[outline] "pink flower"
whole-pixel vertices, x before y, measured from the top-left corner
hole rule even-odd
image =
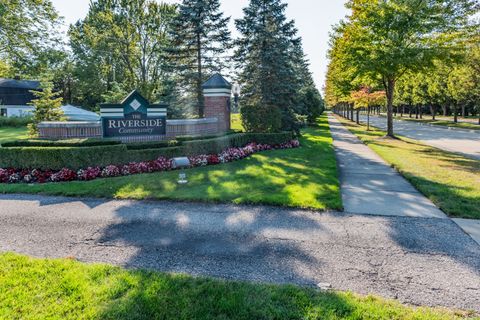
[[[77,176],[79,180],[83,180],[87,181],[96,179],[97,178],[101,175],[102,171],[99,167],[90,167],[86,169],[82,169],[77,172]]]
[[[204,166],[208,165],[208,156],[206,155],[197,155],[199,156],[189,157],[190,162],[192,167]]]
[[[63,169],[55,173],[50,176],[50,180],[53,182],[72,181],[76,179],[77,179],[77,173],[67,168],[63,168]]]
[[[9,170],[1,168],[0,169],[0,183],[5,183],[9,181],[9,177],[10,175]]]
[[[121,169],[118,167],[114,165],[111,165],[106,167],[102,170],[101,175],[103,177],[116,177],[121,175]]]

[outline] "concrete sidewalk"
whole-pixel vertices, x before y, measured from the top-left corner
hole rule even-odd
[[[329,121],[339,168],[342,194],[345,211],[350,213],[430,218],[447,218],[445,214],[434,205],[431,201],[421,194],[407,181],[380,158],[377,154],[364,144],[332,115],[329,115]]]

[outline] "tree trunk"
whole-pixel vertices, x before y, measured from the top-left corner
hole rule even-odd
[[[433,119],[435,122],[436,118],[435,120],[436,114],[436,107],[434,105],[430,105],[430,109],[432,117],[432,121]]]
[[[390,137],[394,138],[393,123],[393,104],[394,96],[395,84],[395,80],[391,78],[388,78],[386,82],[387,105],[387,136]]]
[[[368,106],[367,109],[367,131],[371,130],[370,129],[370,106]],[[480,119],[479,120],[480,122]]]
[[[420,107],[420,116],[419,114],[420,119],[423,119],[423,105],[420,105],[419,109]]]
[[[412,107],[410,104],[408,108],[409,112],[409,118],[412,118]]]
[[[199,118],[204,118],[204,101],[202,85],[203,74],[202,63],[202,51],[200,33],[197,33],[197,83],[196,90],[198,110],[198,114]]]
[[[359,124],[360,124],[359,119],[359,117],[360,109],[357,109],[356,112],[356,123]]]
[[[350,105],[350,120],[353,121],[354,121],[354,110],[353,105]]]
[[[454,123],[458,123],[458,116],[457,107],[455,104],[453,107],[454,119]]]
[[[466,114],[465,109],[465,105],[462,105],[461,109],[462,117],[463,118],[465,118]]]
[[[443,105],[445,106],[442,106],[443,116],[447,116],[447,106]]]

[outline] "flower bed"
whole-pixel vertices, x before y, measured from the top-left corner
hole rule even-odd
[[[168,159],[163,157],[160,157],[154,161],[138,162],[133,162],[126,165],[109,165],[105,167],[90,167],[76,171],[66,168],[57,171],[33,169],[34,170],[21,170],[12,168],[4,169],[0,168],[0,183],[37,183],[79,181],[87,181],[99,178],[104,178],[165,171],[173,170],[172,163],[172,159]],[[231,162],[245,158],[255,153],[267,150],[296,148],[300,145],[298,140],[293,140],[279,145],[274,145],[251,143],[239,148],[229,148],[218,154],[200,155],[189,157],[191,165],[191,167],[197,167]]]

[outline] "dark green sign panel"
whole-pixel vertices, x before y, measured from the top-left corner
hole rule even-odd
[[[148,101],[136,91],[133,91],[120,105],[106,104],[101,105],[101,114],[103,125],[103,136],[105,137],[149,136],[154,135],[165,135],[166,131],[167,105],[150,105]]]

